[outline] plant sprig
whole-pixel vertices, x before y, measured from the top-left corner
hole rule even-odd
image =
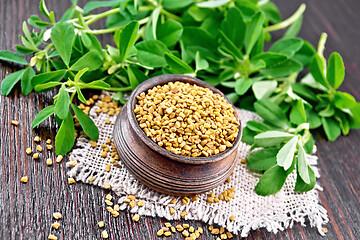
[[[56,18],[54,12],[48,10],[45,1],[41,0],[39,7],[42,17],[33,15],[23,25],[22,45],[16,45],[16,53],[0,50],[0,60],[9,61],[24,67],[8,76],[2,81],[1,94],[8,95],[19,80],[22,93],[53,91],[58,92],[54,97],[54,104],[45,108],[35,117],[32,127],[36,127],[50,116],[55,115],[60,127],[56,136],[55,147],[57,154],[65,154],[70,151],[75,142],[73,114],[75,115],[87,136],[96,141],[99,134],[94,122],[74,104],[74,100],[86,101],[82,92],[86,89],[116,91],[113,99],[125,104],[124,93],[133,90],[138,84],[151,77],[161,74],[185,74],[198,77],[222,90],[236,106],[256,111],[265,122],[249,121],[243,131],[242,141],[252,145],[247,162],[249,168],[264,173],[254,191],[261,195],[274,194],[280,190],[289,174],[296,170],[297,178],[295,191],[310,191],[315,185],[315,175],[308,162],[306,154],[310,154],[315,142],[310,131],[323,129],[327,138],[332,141],[342,134],[347,135],[350,129],[360,127],[360,105],[350,94],[338,91],[345,77],[344,64],[339,53],[332,53],[327,62],[323,54],[327,34],[321,36],[317,49],[305,40],[296,36],[300,29],[306,5],[302,4],[292,16],[283,20],[275,4],[269,1],[246,0],[194,1],[151,0],[133,1],[90,1],[82,8],[73,0],[73,4],[60,18]],[[102,46],[96,35],[113,33],[114,45]],[[272,42],[271,32],[288,28],[281,39]],[[106,29],[92,29],[93,23],[106,19]],[[95,15],[90,12],[101,7],[111,8]],[[270,47],[264,51],[265,42],[271,42]],[[30,31],[28,24],[38,30]],[[29,62],[23,56],[32,56]],[[300,73],[305,73],[305,77],[299,79]],[[304,68],[309,67],[308,74]]]

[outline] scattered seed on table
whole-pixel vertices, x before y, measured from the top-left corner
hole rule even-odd
[[[25,176],[20,179],[20,181],[24,183],[27,183],[28,179],[28,176]]]
[[[132,219],[132,220],[136,222],[139,221],[140,217],[140,215],[139,214],[135,214]]]
[[[140,207],[144,206],[144,202],[142,200],[138,202],[137,205]]]
[[[189,237],[189,232],[187,230],[183,230],[185,231],[182,231],[182,235],[185,237]]]
[[[169,232],[164,232],[164,236],[169,237],[167,236],[171,236],[171,232],[167,231]]]
[[[77,165],[77,161],[75,160],[71,160],[73,161],[70,161],[66,164],[69,164],[67,165],[73,167]]]
[[[157,236],[159,236],[159,237],[163,235],[164,231],[161,229],[157,232]]]
[[[113,204],[114,203],[106,199],[105,202],[108,206],[112,206]]]
[[[110,189],[110,187],[111,187],[109,183],[105,183],[104,188],[106,189]]]
[[[51,144],[51,139],[47,139],[46,142],[46,144]]]
[[[112,216],[116,218],[117,217],[119,216],[119,212],[114,210],[115,211],[111,212]]]
[[[165,232],[169,231],[169,228],[167,227],[162,227],[162,230]]]
[[[55,212],[54,214],[53,212],[53,217],[58,220],[59,219],[63,218],[62,217],[61,213],[59,212]]]
[[[11,123],[12,125],[17,126],[19,125],[19,122],[15,120],[12,120]]]
[[[50,234],[48,237],[48,239],[53,240],[57,240],[58,238],[54,235]]]
[[[120,211],[120,206],[117,204],[115,204],[114,207],[114,211]]]
[[[32,152],[32,149],[31,148],[27,148],[26,151],[26,152],[29,156]]]
[[[105,229],[102,233],[102,237],[105,239],[109,238],[108,237],[108,234],[106,230]]]
[[[59,228],[60,224],[59,222],[55,222],[52,224],[52,228],[57,229]]]
[[[203,228],[200,227],[199,226],[197,230],[199,231],[200,234],[204,233],[203,232]]]
[[[233,238],[233,237],[232,233],[228,232],[226,234],[229,239],[232,238]]]
[[[96,147],[97,146],[97,142],[92,140],[90,142],[91,147]]]
[[[183,228],[187,229],[188,228],[190,227],[189,224],[183,224]]]
[[[222,234],[226,231],[225,230],[223,227],[220,227],[219,233]]]
[[[68,178],[68,183],[71,184],[75,183],[75,179],[71,177],[72,178]]]
[[[137,198],[133,195],[128,195],[128,197],[127,198],[131,200],[135,200]]]
[[[105,222],[102,221],[98,222],[99,229],[100,228],[104,227],[104,223]]]
[[[108,153],[107,151],[103,151],[100,155],[101,157],[106,158]]]
[[[241,159],[241,163],[243,164],[246,163],[247,160],[245,159]]]
[[[107,172],[109,172],[111,169],[111,165],[106,165],[105,170]]]
[[[131,201],[131,200],[127,198],[122,200],[124,201],[122,202],[126,203],[130,203]]]
[[[111,207],[106,207],[106,210],[111,213],[115,210]]]
[[[191,233],[193,234],[190,234],[190,238],[193,240],[196,240],[196,236],[195,233]]]
[[[214,198],[212,197],[208,197],[207,200],[207,202],[212,203],[214,203]]]
[[[39,157],[39,153],[35,153],[34,155],[33,153],[33,159],[38,159]]]
[[[322,227],[323,232],[326,234],[328,231],[328,229],[324,227],[323,229]]]
[[[106,199],[110,201],[111,201],[113,197],[111,196],[113,195],[108,194],[107,196],[106,194]]]
[[[105,124],[110,124],[111,123],[110,119],[106,119],[105,122]]]
[[[131,202],[129,204],[131,208],[134,208],[136,204],[134,200],[131,200]]]
[[[180,214],[181,217],[185,217],[185,216],[187,213],[188,212],[184,211]]]
[[[169,228],[171,227],[171,223],[167,222],[166,221],[165,225],[168,229]]]
[[[176,233],[176,231],[175,227],[171,226],[170,228],[173,233]]]
[[[34,139],[35,142],[40,142],[40,137],[39,136],[35,136]]]
[[[112,138],[107,138],[106,143],[106,144],[110,144],[112,140],[110,139]]]
[[[214,229],[213,225],[210,225],[208,228],[209,231],[212,231],[213,227]]]
[[[177,200],[177,198],[173,198],[170,202],[170,204],[175,204]]]
[[[36,151],[42,152],[43,148],[42,149],[41,145],[37,145],[36,149],[38,150]]]
[[[170,207],[169,209],[170,211],[171,216],[172,215],[176,213],[174,208],[172,207]]]
[[[232,221],[236,220],[235,219],[235,216],[233,215],[232,215],[228,218]]]
[[[220,233],[218,232],[220,232],[218,228],[214,228],[211,230],[211,234],[216,235]]]
[[[182,224],[181,226],[180,224],[176,226],[177,231],[181,232],[185,229],[182,227]]]
[[[58,155],[56,159],[56,162],[59,163],[63,160],[63,156],[62,155]]]
[[[193,233],[195,230],[193,226],[189,227],[189,232]]]
[[[52,149],[52,145],[48,145],[45,147],[49,150],[51,150]]]

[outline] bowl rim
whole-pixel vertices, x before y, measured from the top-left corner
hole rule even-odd
[[[242,126],[239,115],[237,110],[230,100],[219,90],[202,80],[192,77],[186,75],[174,74],[165,74],[153,77],[143,82],[136,87],[131,94],[127,103],[127,113],[129,121],[131,127],[138,136],[142,142],[144,142],[148,147],[162,155],[169,158],[175,161],[190,164],[200,164],[211,163],[219,161],[227,157],[236,149],[237,149],[241,139],[242,131]],[[234,110],[235,117],[239,122],[239,130],[237,138],[234,142],[232,147],[221,153],[207,157],[191,157],[180,155],[175,154],[161,147],[144,134],[145,133],[140,127],[136,119],[134,111],[136,105],[138,101],[136,97],[150,89],[154,87],[154,86],[163,85],[169,82],[175,82],[177,81],[184,82],[197,85],[203,87],[211,89],[213,92],[218,94],[225,98],[227,102],[231,105]]]

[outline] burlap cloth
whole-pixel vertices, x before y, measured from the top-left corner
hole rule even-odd
[[[105,166],[110,164],[110,153],[107,158],[99,157],[102,151],[101,144],[105,144],[106,138],[112,138],[113,126],[117,117],[102,113],[98,114],[94,111],[99,107],[95,105],[90,111],[90,115],[99,129],[100,136],[97,147],[93,148],[89,145],[90,140],[80,134],[69,161],[77,160],[77,165],[68,169],[68,175],[74,178],[78,181],[103,187],[107,183],[111,184],[111,188],[119,197],[119,202],[122,210],[127,209],[133,213],[137,212],[141,215],[163,217],[169,220],[180,219],[180,213],[185,210],[188,214],[182,219],[200,220],[209,224],[217,224],[224,227],[226,226],[229,231],[246,237],[251,229],[265,228],[269,231],[274,233],[292,226],[296,221],[304,225],[307,218],[311,227],[316,227],[323,236],[322,225],[328,221],[327,212],[319,203],[318,192],[322,190],[317,184],[314,189],[306,193],[298,193],[293,191],[296,180],[296,174],[292,173],[287,179],[281,191],[272,196],[263,197],[256,194],[254,189],[261,175],[251,171],[239,160],[245,158],[250,146],[240,142],[239,151],[239,159],[229,183],[225,183],[212,190],[217,196],[230,187],[236,187],[235,198],[228,202],[210,203],[206,201],[208,193],[199,194],[197,202],[191,201],[187,206],[178,200],[174,205],[169,202],[175,197],[159,193],[145,186],[134,178],[119,161],[120,167],[112,167],[110,172],[105,172]],[[140,207],[129,208],[128,204],[122,203],[123,198],[131,194],[144,201],[145,205]],[[260,120],[259,116],[252,112],[244,110],[239,110],[243,125],[250,120]],[[309,155],[308,160],[318,178],[320,173],[316,167],[318,157],[314,155]],[[171,216],[169,209],[170,205],[177,211]],[[231,215],[235,215],[235,221],[228,220]],[[106,118],[111,120],[110,124],[105,123]]]

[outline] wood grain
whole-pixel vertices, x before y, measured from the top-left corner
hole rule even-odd
[[[54,140],[56,126],[54,120],[48,121],[35,131],[31,130],[31,123],[35,115],[43,108],[52,103],[51,94],[31,94],[27,96],[21,95],[18,87],[7,97],[0,96],[0,239],[46,239],[51,232],[63,239],[101,239],[101,232],[97,226],[97,222],[103,220],[111,239],[157,239],[156,232],[165,221],[159,218],[142,217],[138,223],[133,223],[130,212],[121,212],[116,220],[106,211],[103,203],[106,192],[102,189],[79,183],[68,185],[64,162],[47,167],[44,160],[49,157],[55,160],[52,152],[44,151],[36,162],[25,154],[26,147],[36,147],[32,139],[35,134],[41,135],[42,139],[50,138]],[[360,239],[360,177],[360,147],[360,131],[356,130],[332,143],[328,142],[321,138],[321,132],[317,138],[319,165],[322,176],[318,183],[325,189],[320,194],[320,198],[329,215],[328,233],[322,238],[315,228],[303,227],[299,224],[276,234],[269,233],[263,229],[251,232],[247,239]],[[321,32],[327,32],[329,36],[325,52],[326,57],[334,50],[342,54],[346,67],[346,80],[341,89],[354,95],[360,101],[360,31],[358,31],[360,4],[358,0],[311,0],[299,1],[275,0],[284,16],[289,17],[303,1],[308,4],[300,36],[316,45]],[[0,2],[0,49],[15,50],[14,45],[20,43],[18,36],[21,32],[21,23],[31,15],[38,12],[38,0],[22,0],[4,1]],[[70,5],[70,1],[47,0],[48,9],[55,10],[55,15],[59,16]],[[51,230],[52,215],[54,211],[59,211],[64,215],[59,230]],[[0,80],[17,69],[0,61]],[[199,239],[215,239],[206,229],[204,235]],[[25,175],[29,176],[29,182],[25,184],[20,183],[20,178]],[[189,221],[191,225],[207,228],[204,223]],[[111,43],[111,37],[101,37],[102,43]],[[11,126],[11,120],[19,120],[19,127]],[[183,239],[179,234],[170,239]],[[275,38],[280,36],[280,32],[275,34]],[[79,1],[82,6],[85,1]],[[174,224],[181,223],[175,220]]]

